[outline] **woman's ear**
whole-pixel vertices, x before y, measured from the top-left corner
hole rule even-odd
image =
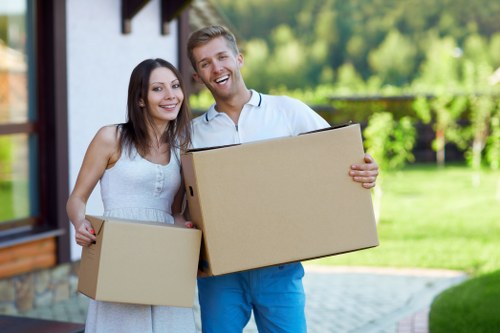
[[[145,107],[145,104],[142,98],[139,100],[138,106],[139,104],[139,107]]]

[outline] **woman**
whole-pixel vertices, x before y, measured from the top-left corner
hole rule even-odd
[[[173,65],[162,59],[148,59],[136,66],[130,77],[127,106],[128,120],[124,124],[105,126],[98,131],[88,148],[74,188],[67,202],[67,213],[75,229],[77,245],[88,246],[96,239],[91,224],[85,218],[86,203],[99,180],[104,208],[104,216],[178,224],[192,227],[192,223],[185,220],[182,214],[181,205],[183,194],[180,169],[180,151],[188,147],[191,139],[190,124],[191,116],[180,75]],[[86,332],[145,332],[195,332],[193,309],[161,306],[152,306],[106,302],[90,300],[86,324]]]

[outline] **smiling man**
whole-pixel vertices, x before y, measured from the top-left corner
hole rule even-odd
[[[242,143],[288,136],[295,136],[301,133],[329,127],[328,123],[303,102],[286,96],[270,96],[247,88],[240,71],[245,59],[238,49],[234,35],[223,26],[209,26],[193,32],[188,41],[188,56],[195,71],[194,78],[205,85],[213,95],[215,102],[205,114],[193,120],[193,147],[198,148]],[[203,333],[241,333],[253,312],[259,332],[264,333],[286,332],[291,333],[303,333],[307,332],[305,314],[305,296],[302,283],[304,272],[301,262],[252,270],[198,279],[198,287]],[[370,155],[365,155],[364,164],[352,165],[349,175],[367,189],[374,187],[378,171],[378,166]]]

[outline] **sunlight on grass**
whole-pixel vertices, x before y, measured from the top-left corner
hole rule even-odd
[[[318,259],[315,263],[334,265],[357,265],[399,267],[440,268],[462,270],[472,274],[490,272],[500,268],[500,202],[495,201],[497,179],[500,175],[487,170],[481,173],[481,184],[474,188],[472,181],[473,172],[465,166],[450,166],[440,169],[433,165],[412,165],[399,172],[384,174],[381,220],[378,226],[380,243],[379,247],[342,255]]]

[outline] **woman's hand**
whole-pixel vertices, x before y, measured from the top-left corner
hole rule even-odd
[[[83,246],[87,247],[94,243],[95,243],[96,239],[95,232],[91,224],[88,220],[85,219],[77,225],[75,225],[75,239],[77,244]]]
[[[186,221],[185,223],[184,221],[184,226],[187,228],[192,228],[196,229],[196,226],[190,221]]]

